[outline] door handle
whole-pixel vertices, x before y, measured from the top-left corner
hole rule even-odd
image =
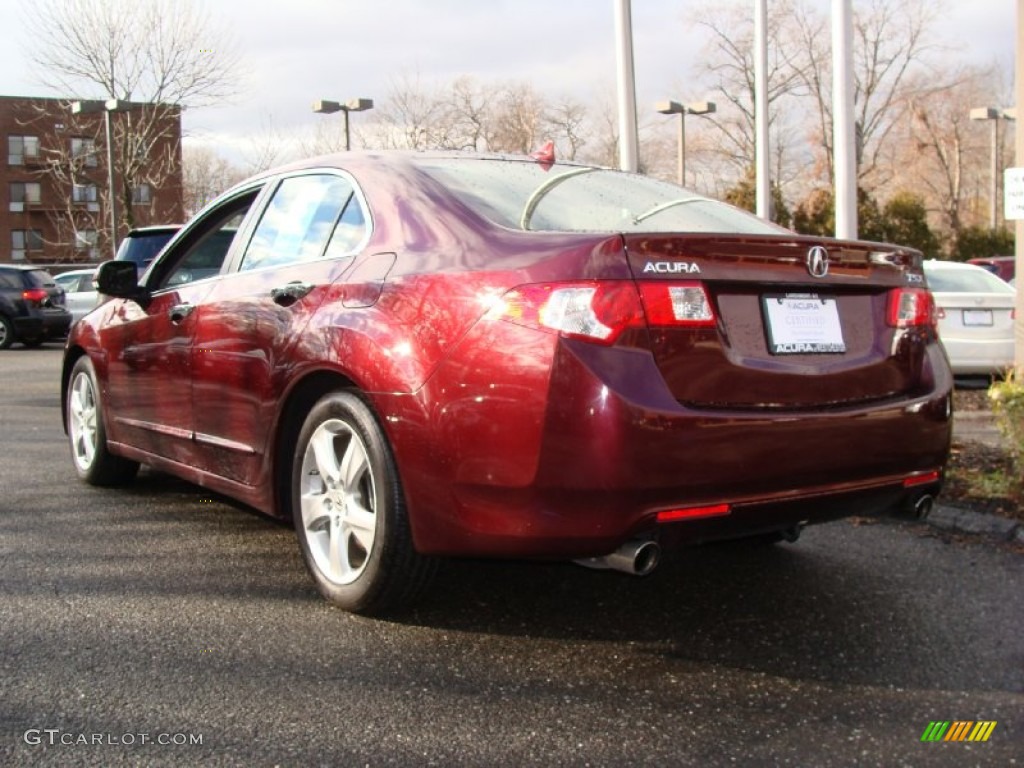
[[[271,297],[274,302],[285,307],[290,306],[307,295],[315,287],[312,284],[299,281],[294,281],[280,287],[276,287],[271,290]]]
[[[197,306],[187,303],[183,303],[172,307],[169,312],[170,319],[173,324],[179,324],[195,310]]]

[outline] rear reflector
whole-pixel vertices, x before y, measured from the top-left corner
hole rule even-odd
[[[940,475],[939,471],[925,472],[927,473],[918,474],[905,478],[903,482],[903,487],[908,488],[934,483],[940,479]]]
[[[889,293],[887,318],[889,326],[897,328],[906,328],[926,326],[935,326],[937,321],[936,307],[931,292],[924,288],[893,288]]]
[[[720,504],[711,506],[695,507],[661,511],[657,513],[656,520],[660,523],[665,523],[704,518],[725,516],[731,514],[731,507],[727,504]]]

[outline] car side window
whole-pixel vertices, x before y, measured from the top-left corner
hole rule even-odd
[[[340,176],[322,174],[288,177],[280,183],[254,232],[240,266],[241,271],[303,262],[322,258],[329,240],[353,195],[352,185]]]
[[[364,239],[366,232],[366,220],[362,206],[354,193],[349,196],[344,209],[333,232],[325,255],[330,258],[342,256],[352,253]]]
[[[154,289],[183,285],[219,274],[235,239],[245,218],[256,199],[259,190],[254,190],[234,198],[218,208],[208,213],[186,238],[175,247],[174,252],[161,259],[155,279]]]

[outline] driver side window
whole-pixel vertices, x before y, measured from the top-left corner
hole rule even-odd
[[[216,210],[209,212],[201,223],[177,248],[178,253],[161,266],[154,289],[178,286],[215,276],[220,273],[233,243],[249,210],[255,201],[259,190],[254,190],[228,201]]]

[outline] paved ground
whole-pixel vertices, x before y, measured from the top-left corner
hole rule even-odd
[[[370,621],[335,611],[317,596],[302,565],[292,531],[191,485],[145,471],[133,487],[117,491],[84,487],[72,478],[56,398],[58,349],[0,355],[0,766],[451,766],[776,766],[1008,766],[1024,764],[1024,560],[1018,548],[986,536],[951,535],[924,524],[840,523],[809,529],[795,546],[720,546],[688,551],[643,580],[567,564],[447,562],[425,602],[399,622]],[[935,720],[991,720],[998,724],[986,743],[921,743],[923,730]]]

